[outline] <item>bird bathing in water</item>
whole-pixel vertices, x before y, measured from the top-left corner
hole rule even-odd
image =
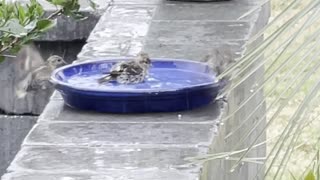
[[[98,79],[99,84],[106,83],[110,81],[116,81],[117,83],[124,84],[135,84],[143,82],[148,74],[150,66],[151,66],[151,61],[148,54],[143,52],[142,52],[138,54],[136,58],[130,61],[122,61],[113,65],[109,73],[106,75]]]

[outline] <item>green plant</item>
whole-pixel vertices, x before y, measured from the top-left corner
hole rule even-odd
[[[294,180],[302,179],[305,180],[320,180],[320,167],[319,150],[314,157],[312,162],[310,164],[300,176],[294,175],[295,174],[290,171],[291,179]]]
[[[24,5],[18,2],[13,3],[2,0],[0,7],[0,37],[1,41],[0,48],[0,63],[4,58],[6,56],[10,56],[18,52],[23,45],[27,44],[36,39],[44,33],[50,29],[55,26],[56,22],[58,16],[63,15],[69,16],[77,20],[82,20],[86,18],[79,10],[80,9],[80,5],[78,0],[46,0],[57,7],[57,10],[53,13],[46,17],[43,7],[35,0],[30,0],[29,3]],[[90,0],[88,0],[94,9],[96,5]]]

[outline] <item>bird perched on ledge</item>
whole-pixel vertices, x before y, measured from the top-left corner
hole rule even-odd
[[[206,56],[203,60],[201,61],[206,63],[213,69],[217,76],[221,75],[227,68],[235,62],[231,49],[231,47],[227,45],[221,45],[221,46],[214,48],[211,52],[211,53]],[[219,82],[223,88],[228,84],[231,79],[231,75],[228,75],[219,80]]]
[[[138,54],[138,55],[134,60],[128,61],[123,61],[116,64],[112,67],[110,72],[105,76],[101,77],[103,78],[98,79],[98,83],[102,84],[103,83],[111,81],[116,81],[117,83],[124,84],[134,84],[138,83],[143,82],[148,74],[149,69],[151,65],[151,61],[148,54],[143,52],[142,52]]]
[[[17,84],[15,87],[15,91],[18,98],[22,98],[26,96],[28,92],[35,91],[41,89],[46,89],[51,85],[49,81],[52,72],[58,67],[62,65],[67,64],[63,59],[62,57],[55,55],[53,55],[48,58],[46,62],[41,65],[37,67],[29,68],[31,67],[26,67],[28,72]],[[25,60],[27,61],[31,61],[33,60],[29,58]],[[29,64],[29,62],[25,62],[25,64]]]

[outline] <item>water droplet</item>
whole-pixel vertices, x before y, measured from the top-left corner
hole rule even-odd
[[[232,174],[235,170],[235,168],[232,168],[230,171]]]
[[[242,166],[246,163],[243,162],[241,162],[241,166]]]
[[[254,91],[255,90],[251,89],[250,92],[253,93]]]
[[[225,159],[225,160],[229,160],[230,158],[230,156],[226,156]]]
[[[62,180],[74,180],[74,178],[70,177],[62,177]]]

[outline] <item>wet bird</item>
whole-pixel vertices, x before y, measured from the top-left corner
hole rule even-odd
[[[151,65],[151,61],[148,54],[143,52],[142,52],[138,54],[138,55],[134,60],[128,61],[124,61],[117,63],[112,67],[110,72],[106,75],[101,78],[98,79],[98,83],[102,84],[111,81],[116,81],[117,83],[124,84],[134,84],[138,83],[143,82],[148,74],[149,69]]]
[[[17,84],[15,88],[15,91],[18,98],[22,98],[26,96],[28,92],[40,90],[39,89],[45,90],[52,86],[51,85],[50,81],[49,81],[51,74],[56,68],[61,66],[67,64],[63,59],[62,57],[55,55],[48,57],[47,61],[36,67],[31,68],[27,70],[27,72],[26,76],[21,79]],[[26,61],[33,61],[30,59],[26,59]]]
[[[234,57],[233,55],[230,47],[226,45],[223,45],[213,49],[211,53],[205,57],[202,61],[203,62],[207,63],[213,70],[216,74],[216,76],[218,76],[222,74],[228,67],[235,63]],[[228,84],[231,79],[231,75],[227,75],[220,79],[219,82],[223,88]]]

